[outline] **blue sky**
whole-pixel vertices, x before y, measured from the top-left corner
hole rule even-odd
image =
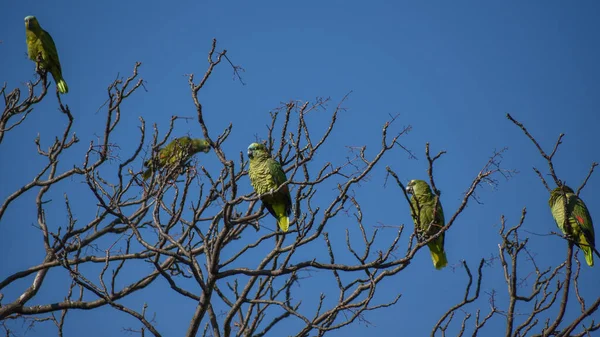
[[[411,225],[408,208],[395,185],[384,186],[385,165],[390,165],[404,181],[426,177],[425,142],[430,142],[433,153],[443,149],[449,152],[437,163],[436,176],[446,214],[453,214],[466,188],[494,150],[509,147],[502,165],[520,172],[509,180],[501,179],[498,189],[483,188],[479,194],[483,204],[472,203],[445,237],[449,263],[457,266],[463,258],[474,268],[479,259],[497,253],[499,217],[504,214],[509,222],[516,223],[524,206],[529,210],[525,230],[542,235],[556,229],[547,205],[548,194],[531,168],[548,169],[532,143],[504,117],[507,112],[525,124],[545,149],[550,150],[559,134],[566,133],[555,163],[560,178],[577,187],[584,178],[592,162],[600,160],[595,134],[599,124],[600,56],[600,4],[592,1],[513,1],[493,2],[459,1],[402,2],[326,1],[201,2],[115,1],[91,2],[78,1],[44,2],[24,0],[0,7],[0,81],[23,90],[25,82],[34,78],[32,61],[27,60],[23,17],[36,14],[43,28],[51,33],[58,48],[64,76],[71,90],[62,100],[69,105],[76,119],[74,129],[81,141],[68,155],[63,168],[80,161],[88,144],[103,132],[103,112],[95,113],[106,99],[106,88],[118,75],[129,76],[136,61],[142,61],[141,73],[148,91],[139,91],[124,106],[127,110],[115,135],[124,158],[135,145],[138,135],[139,115],[165,132],[171,115],[196,117],[185,74],[203,74],[212,38],[216,38],[234,63],[243,66],[245,86],[232,79],[231,68],[222,63],[201,93],[206,121],[215,135],[232,122],[235,130],[223,149],[232,155],[245,150],[248,144],[265,136],[270,111],[285,101],[332,97],[332,109],[346,93],[352,91],[335,137],[327,147],[327,156],[344,159],[347,146],[367,145],[370,155],[378,148],[380,129],[390,115],[399,115],[396,127],[412,125],[413,129],[401,142],[416,153],[418,160],[411,160],[400,150],[387,157],[371,175],[369,183],[356,190],[369,224]],[[381,299],[403,293],[398,305],[365,316],[372,324],[343,329],[330,336],[362,336],[366,333],[424,336],[447,308],[460,300],[465,274],[450,268],[435,272],[424,249],[407,270],[382,284]],[[9,132],[0,146],[0,200],[32,178],[43,162],[37,157],[33,140],[38,133],[47,145],[66,124],[51,94],[17,130]],[[29,225],[37,221],[31,205],[36,193],[29,193],[0,220],[1,277],[42,260],[39,233]],[[74,313],[66,328],[70,335],[102,336],[119,334],[132,320],[106,307],[96,312]],[[163,285],[152,295],[161,328],[168,335],[182,335],[195,306],[173,294]],[[564,257],[564,244],[559,238],[531,235],[531,244],[543,266],[555,265]],[[85,186],[75,179],[56,187],[57,204],[64,191],[81,206],[77,210],[83,222],[96,207],[85,203]],[[581,195],[595,217],[599,219],[600,179],[595,174]],[[582,269],[582,293],[594,299],[600,295],[597,285],[600,273],[599,266]],[[484,291],[506,291],[497,264],[485,270]],[[194,120],[177,124],[174,135],[201,134],[200,126]],[[54,298],[53,287],[60,288],[60,276],[40,295]],[[308,282],[301,290],[309,296],[322,290]],[[115,324],[99,324],[97,315],[109,315]],[[59,223],[66,218],[61,208],[51,212]],[[17,295],[18,287],[8,288],[4,301]],[[147,300],[147,294],[137,294],[127,301]],[[27,335],[46,336],[41,328]],[[488,308],[485,298],[478,306]],[[500,317],[491,323],[502,326]]]

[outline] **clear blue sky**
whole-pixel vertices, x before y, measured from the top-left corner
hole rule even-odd
[[[453,214],[470,182],[494,150],[508,147],[503,166],[521,172],[495,189],[480,190],[482,205],[472,203],[446,236],[446,249],[451,266],[465,259],[474,268],[479,258],[497,254],[499,217],[503,213],[511,224],[517,222],[522,207],[529,209],[525,229],[542,235],[556,229],[547,205],[548,194],[531,168],[535,166],[547,173],[547,167],[530,141],[504,117],[507,112],[525,124],[547,150],[551,148],[560,132],[566,135],[555,162],[560,178],[577,187],[588,172],[591,162],[600,160],[597,135],[600,107],[600,3],[592,1],[484,1],[428,1],[408,2],[316,1],[207,2],[193,1],[18,1],[5,5],[0,12],[0,80],[12,88],[34,78],[34,65],[26,56],[24,16],[35,15],[55,40],[70,94],[63,96],[76,118],[74,129],[82,141],[67,158],[78,164],[89,142],[102,133],[104,114],[95,112],[106,99],[106,86],[119,75],[129,75],[136,60],[144,63],[140,69],[148,92],[139,91],[128,103],[115,140],[122,145],[121,154],[126,157],[137,138],[138,116],[166,131],[170,115],[195,117],[186,77],[189,72],[200,76],[206,68],[206,54],[214,37],[236,65],[243,65],[245,86],[232,79],[231,67],[222,64],[201,93],[208,125],[215,134],[232,122],[235,130],[224,149],[231,154],[244,150],[256,137],[264,138],[270,110],[289,100],[311,100],[318,96],[331,96],[334,104],[352,89],[345,113],[330,147],[332,157],[345,158],[344,145],[367,145],[372,154],[378,148],[380,128],[390,115],[400,114],[398,124],[415,128],[401,142],[416,153],[419,160],[409,160],[401,150],[386,159],[357,193],[371,226],[381,222],[391,225],[412,224],[400,191],[392,184],[384,188],[385,164],[393,167],[404,181],[426,177],[425,142],[430,142],[434,152],[444,149],[449,153],[438,162],[436,177],[446,214]],[[373,325],[361,324],[335,332],[331,336],[397,335],[424,336],[447,308],[461,299],[465,275],[460,269],[433,270],[427,251],[423,250],[407,270],[382,284],[380,299],[404,294],[397,305],[365,316]],[[31,179],[42,163],[36,156],[33,140],[38,133],[47,145],[65,124],[51,94],[17,130],[8,134],[0,146],[0,200]],[[0,221],[0,280],[9,273],[42,261],[40,234],[31,226],[37,220],[31,206],[35,193],[30,193]],[[164,283],[124,302],[149,301],[157,314],[159,331],[176,337],[184,332],[195,307],[169,290]],[[75,312],[65,328],[69,335],[105,336],[121,334],[121,328],[135,324],[123,314],[104,307],[97,312]],[[565,257],[560,238],[531,235],[531,244],[542,266],[554,265]],[[600,176],[594,175],[581,196],[600,223]],[[599,297],[600,263],[594,268],[583,267],[581,285],[584,294],[594,299]],[[78,179],[57,186],[55,203],[62,206],[61,193],[70,193],[72,200],[89,198]],[[487,271],[482,290],[506,292],[497,264]],[[52,289],[64,289],[60,278],[46,284],[39,298],[61,300]],[[200,127],[194,121],[178,124],[174,134],[200,134]],[[323,289],[309,283],[300,290],[313,298]],[[82,202],[78,212],[84,222],[86,211],[96,207]],[[13,299],[21,288],[10,287],[3,301]],[[57,207],[55,223],[67,220],[62,208]],[[47,336],[40,327],[27,336]],[[99,322],[100,314],[115,321],[109,324]],[[487,309],[485,298],[478,305]],[[503,326],[499,317],[492,324]]]

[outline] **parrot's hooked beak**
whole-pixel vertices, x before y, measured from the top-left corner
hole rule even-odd
[[[408,185],[405,190],[407,190],[405,191],[409,194],[413,194],[414,190],[413,192],[413,186],[409,185]]]
[[[248,148],[247,153],[248,156],[251,160],[253,157],[253,150],[249,149]]]
[[[26,18],[25,20],[25,24],[27,29],[31,29],[31,23],[30,19]]]

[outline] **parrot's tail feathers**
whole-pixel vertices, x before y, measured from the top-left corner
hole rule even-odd
[[[577,246],[583,251],[587,265],[588,264],[591,268],[594,264],[593,257],[594,251],[594,247],[590,245],[585,234],[581,230],[579,237],[579,243],[577,243]]]
[[[593,250],[591,247],[587,246],[583,246],[582,249],[584,253],[586,262],[591,268],[594,264],[593,255]]]
[[[431,252],[431,254],[434,266],[437,270],[439,270],[447,266],[447,260],[445,252],[437,253],[435,253]]]
[[[68,87],[66,82],[61,77],[61,79],[57,81],[57,87],[58,89],[61,94],[65,94],[68,93]]]
[[[152,176],[153,171],[151,169],[147,169],[147,170],[143,172],[142,177],[145,181],[146,180]]]
[[[279,218],[277,222],[279,227],[283,232],[287,232],[289,228],[289,217],[285,216],[283,216]]]
[[[431,242],[428,246],[430,250],[431,257],[435,268],[439,270],[446,266],[448,264],[446,255],[442,245],[437,242]]]

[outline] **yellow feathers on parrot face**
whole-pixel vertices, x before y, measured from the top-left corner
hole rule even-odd
[[[36,69],[41,68],[51,73],[56,83],[58,91],[62,94],[68,93],[68,87],[62,76],[62,71],[56,47],[52,38],[49,33],[42,29],[38,21],[35,16],[25,16],[26,40],[28,51],[28,57],[37,64]]]

